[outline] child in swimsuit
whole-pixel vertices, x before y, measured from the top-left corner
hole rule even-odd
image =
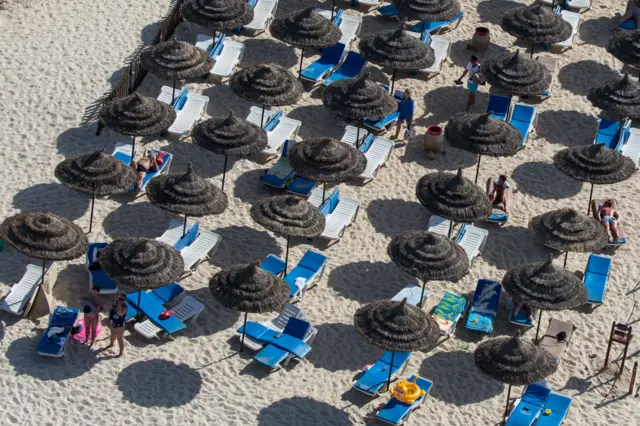
[[[610,200],[606,200],[600,208],[598,214],[600,218],[601,223],[606,229],[609,236],[609,241],[614,242],[618,240],[619,236],[616,218],[617,214],[613,207],[613,202]]]
[[[111,348],[117,339],[118,342],[119,352],[118,356],[122,356],[124,351],[124,326],[128,309],[126,303],[126,295],[122,293],[110,311],[110,328],[111,334],[110,339],[110,343],[107,348]]]

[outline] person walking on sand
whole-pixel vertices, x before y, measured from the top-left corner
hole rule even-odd
[[[109,318],[110,322],[110,343],[106,349],[112,348],[116,340],[118,341],[119,351],[118,356],[122,356],[124,352],[124,326],[128,309],[126,302],[126,296],[123,292],[118,298],[118,299],[111,309]]]
[[[398,108],[399,116],[396,125],[395,134],[390,138],[393,140],[399,138],[401,129],[403,123],[407,122],[407,130],[412,130],[414,111],[414,101],[411,96],[411,93],[409,89],[405,90],[403,99],[399,103]]]
[[[467,113],[475,102],[475,94],[477,91],[478,87],[481,82],[480,78],[479,73],[481,66],[476,56],[472,55],[468,64],[467,64],[463,73],[455,82],[456,84],[460,85],[464,84],[462,80],[468,73],[467,87],[469,90],[469,92],[466,109]]]
[[[84,307],[85,340],[84,341],[85,345],[91,339],[90,347],[94,345],[97,334],[97,328],[99,320],[99,313],[102,307],[102,303],[100,299],[100,287],[94,285],[88,295],[82,300]]]

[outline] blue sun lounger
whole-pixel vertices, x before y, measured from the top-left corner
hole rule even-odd
[[[508,122],[516,128],[521,133],[521,141],[519,149],[521,149],[525,147],[528,137],[531,133],[537,120],[537,107],[518,103],[514,105],[514,106]]]
[[[93,288],[94,285],[99,286],[101,294],[114,294],[118,292],[118,288],[116,282],[107,276],[105,272],[101,268],[91,269],[91,268],[98,263],[98,258],[100,251],[106,247],[109,243],[90,243],[86,258],[85,266],[89,275],[89,289]]]
[[[516,401],[512,410],[509,415],[505,426],[531,426],[539,416],[544,405],[552,391],[545,386],[538,383],[534,383],[528,386],[527,386],[522,396],[518,399]]]
[[[278,333],[272,336],[267,340],[268,344],[254,356],[254,360],[274,370],[282,366],[286,367],[289,361],[293,358],[303,359],[311,350],[311,346],[304,341],[309,341],[309,334],[313,328],[309,322],[293,317],[289,319],[282,333]]]
[[[364,373],[360,377],[353,385],[353,388],[369,396],[376,396],[386,383],[389,377],[389,371],[392,370],[391,377],[393,380],[402,374],[411,355],[411,352],[396,352],[393,357],[393,367],[391,364],[392,352],[389,351],[384,353],[380,359]]]
[[[421,389],[425,391],[425,395],[419,398],[411,404],[400,401],[395,398],[391,397],[384,407],[376,413],[376,418],[388,424],[399,425],[406,421],[413,410],[415,409],[425,401],[434,383],[426,379],[418,377],[416,383]],[[407,379],[409,382],[413,382],[415,376],[412,376]]]
[[[584,284],[588,292],[587,302],[594,305],[601,305],[604,301],[605,294],[612,263],[612,259],[610,258],[594,254],[590,254],[584,275]]]
[[[472,305],[469,312],[466,324],[466,328],[472,330],[490,334],[492,333],[495,319],[498,310],[502,287],[500,283],[490,280],[482,279],[478,281]]]
[[[281,276],[284,271],[285,267],[285,261],[279,257],[270,253],[261,263],[260,268],[276,276]]]
[[[293,181],[288,188],[288,192],[304,197],[309,197],[311,193],[317,186],[317,182],[306,179],[300,176],[296,176]]]
[[[533,311],[533,321],[529,320],[528,314],[524,311],[520,311],[517,316],[514,315],[516,306],[511,299],[510,301],[511,305],[509,320],[512,324],[519,326],[526,327],[532,327],[536,324],[535,319],[537,312],[536,308]]]
[[[506,96],[502,96],[496,95],[491,94],[490,97],[487,109],[487,112],[492,112],[492,117],[497,118],[503,121],[507,120],[511,104],[511,98]]]
[[[151,294],[160,300],[164,304],[173,301],[183,295],[186,290],[176,282],[174,282],[152,290]]]
[[[43,356],[46,356],[59,358],[64,356],[64,349],[70,335],[72,327],[77,319],[79,313],[78,309],[58,306],[51,315],[47,329],[44,332],[37,346],[37,353]]]
[[[420,33],[439,34],[443,30],[451,26],[455,22],[457,22],[456,29],[460,24],[465,14],[461,11],[461,12],[449,20],[442,21],[426,22],[419,22],[408,28],[409,31]]]
[[[554,392],[551,392],[544,405],[542,408],[541,413],[534,426],[561,426],[565,419],[572,403],[572,398],[566,395]]]
[[[290,297],[295,301],[300,300],[309,289],[316,284],[323,274],[327,263],[327,257],[311,250],[307,250],[307,251],[298,263],[286,276],[284,280],[290,286]],[[295,283],[297,278],[304,278],[306,281],[303,288],[298,288]]]
[[[601,119],[598,123],[598,128],[594,140],[594,144],[604,144],[606,147],[614,150],[618,148],[620,143],[622,142],[627,130],[631,124],[630,120],[623,121],[622,132],[621,131],[620,122],[606,119]]]
[[[344,62],[336,69],[324,80],[323,85],[327,86],[337,81],[344,79],[355,78],[365,69],[367,62],[358,52],[353,51],[349,51]]]
[[[631,18],[619,25],[619,29],[628,30],[632,31],[637,29],[637,25],[634,18]]]
[[[375,133],[379,133],[391,129],[397,121],[399,117],[399,111],[395,112],[390,114],[385,117],[377,117],[369,118],[363,121],[364,126],[368,128]],[[404,93],[403,91],[399,91],[397,90],[394,94],[394,98],[399,102],[403,99]],[[381,84],[384,87],[389,91],[390,89],[388,86]]]
[[[147,184],[152,178],[161,174],[169,173],[170,166],[174,155],[166,151],[156,150],[152,150],[153,153],[158,154],[165,152],[163,159],[163,163],[159,166],[157,171],[148,171],[143,179],[142,186],[139,190],[143,191]],[[132,158],[131,154],[132,150],[132,145],[128,144],[117,143],[112,155],[115,158],[121,161],[128,166],[131,164]],[[132,191],[136,190],[132,187]]]
[[[276,163],[272,167],[267,170],[261,179],[261,182],[269,186],[282,189],[286,187],[289,183],[294,178],[295,174],[288,161],[287,156],[288,149],[296,142],[292,140],[286,140],[283,147],[280,157]]]
[[[316,83],[323,80],[330,74],[332,70],[338,66],[345,52],[345,45],[342,43],[338,43],[334,45],[323,49],[320,58],[302,70],[301,77],[302,79]]]

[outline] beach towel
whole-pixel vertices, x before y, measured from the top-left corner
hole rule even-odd
[[[448,331],[453,327],[466,307],[467,301],[464,297],[448,292],[447,291],[435,309],[432,317],[438,324],[441,331]]]

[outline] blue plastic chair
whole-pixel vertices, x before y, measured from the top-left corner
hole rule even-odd
[[[312,281],[322,272],[327,262],[327,257],[311,250],[307,250],[307,251],[297,265],[286,275],[285,280],[290,288],[290,298],[300,297],[298,288],[295,284],[296,278],[303,278],[307,279],[306,288],[310,286]]]
[[[290,359],[293,352],[285,349],[276,345],[277,340],[282,337],[278,334],[269,339],[271,342],[256,354],[253,359],[258,362],[272,369],[278,368],[283,361]],[[304,340],[311,328],[311,324],[306,321],[291,317],[287,323],[282,334],[294,338],[294,344],[299,343],[304,344]]]
[[[396,376],[399,371],[403,369],[411,355],[411,352],[396,352],[393,356],[393,367],[391,364],[392,352],[385,352],[382,357],[365,372],[361,376],[353,386],[357,390],[370,396],[375,396],[385,384],[389,377],[389,371],[392,370],[392,379]]]
[[[313,62],[308,66],[302,70],[301,78],[309,81],[316,82],[323,80],[331,71],[333,69],[338,66],[345,51],[345,45],[342,43],[337,43],[336,45],[328,47],[322,50],[322,53],[319,59]]]
[[[344,79],[353,78],[358,76],[366,66],[367,62],[358,52],[350,51],[342,65],[335,70],[324,80],[323,85],[327,86],[334,82]]]
[[[511,103],[511,99],[510,97],[494,95],[490,95],[489,103],[487,108],[487,112],[492,112],[492,116],[499,119],[503,121],[507,120],[510,107]]]
[[[492,334],[495,319],[499,306],[500,297],[502,292],[502,286],[497,282],[481,278],[478,282],[466,324],[466,328],[472,330]]]
[[[414,409],[424,401],[428,395],[433,385],[432,381],[422,378],[417,378],[416,383],[421,389],[425,391],[425,395],[419,398],[411,404],[400,401],[392,397],[385,405],[382,409],[377,412],[376,418],[387,423],[398,425],[406,420]],[[412,382],[415,376],[411,376],[408,381]]]
[[[537,114],[536,109],[534,106],[519,104],[515,104],[509,122],[512,125],[521,133],[521,142],[520,147],[522,148],[526,145],[526,141],[533,127],[533,123]]]
[[[584,276],[584,284],[587,288],[588,294],[587,302],[591,304],[599,305],[603,303],[608,282],[609,275],[613,259],[595,254],[591,254],[589,257]]]
[[[564,421],[572,403],[572,398],[566,395],[552,392],[547,399],[535,424],[537,426],[560,426]],[[546,410],[550,410],[550,414],[546,414]]]

